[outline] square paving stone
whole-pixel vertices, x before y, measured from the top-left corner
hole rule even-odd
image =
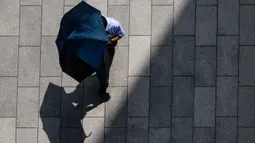
[[[238,73],[238,47],[239,49],[238,42],[238,36],[220,36],[218,37],[217,54],[217,75],[237,75]]]
[[[147,76],[151,73],[149,73],[150,65],[150,36],[130,36],[129,46],[129,76],[139,76],[144,75],[142,76]]]
[[[215,123],[215,88],[207,87],[198,87],[196,88],[195,89],[194,114],[194,126],[197,127],[214,127]]]
[[[255,24],[254,26],[255,20],[255,18],[253,13],[255,12],[255,6],[250,6],[246,5],[248,6],[240,6],[240,38],[240,45],[255,45],[255,36],[253,31],[255,30]]]
[[[38,135],[38,143],[59,143],[60,131],[60,118],[39,118],[39,122]]]
[[[216,121],[216,142],[219,143],[237,143],[237,118],[217,118]]]
[[[171,115],[171,87],[151,87],[150,90],[150,127],[170,127]]]
[[[0,37],[0,62],[1,60],[0,69],[0,76],[17,76],[18,72],[18,37]]]
[[[179,1],[174,1],[174,34],[177,35],[194,35],[195,33],[195,0],[177,0]]]
[[[83,127],[85,135],[89,135],[91,132],[91,136],[85,139],[86,143],[103,143],[104,139],[104,118],[84,118],[83,121]]]
[[[217,107],[216,111],[216,115],[219,116],[237,116],[237,108],[238,84],[238,78],[236,77],[218,77],[217,82],[217,96],[216,107]]]
[[[230,0],[232,1],[224,0],[218,0],[218,34],[229,35],[238,35],[239,17],[239,0]]]
[[[15,123],[16,124],[15,120],[16,122],[15,118],[0,118],[0,127],[1,125],[0,132],[0,142],[3,143],[16,143],[15,141],[16,139]]]
[[[172,46],[152,46],[151,49],[151,56],[150,71],[151,79],[150,77],[151,85],[154,86],[171,86],[172,82]]]
[[[148,141],[148,118],[135,118],[129,117],[128,120],[128,126],[127,139],[127,143],[147,143]]]
[[[173,80],[173,90],[172,113],[173,111],[172,115],[176,117],[182,117],[193,116],[194,110],[193,112],[194,104],[193,106],[194,102],[194,78],[192,77],[174,77]]]
[[[108,0],[108,5],[129,5],[130,1],[131,0]]]
[[[255,129],[253,128],[239,128],[238,133],[238,143],[251,143],[255,142]]]
[[[149,131],[149,142],[152,143],[170,143],[170,128],[150,128]]]
[[[217,31],[217,7],[213,6],[197,6],[196,11],[196,45],[216,45]]]
[[[39,86],[39,81],[40,63],[40,47],[21,47],[19,50],[19,68],[18,85],[21,86]]]
[[[38,108],[39,92],[39,88],[18,88],[17,114],[17,127],[38,127]]]
[[[21,5],[42,5],[42,0],[19,0],[21,1]]]
[[[41,118],[46,117],[56,117],[60,118],[60,114],[61,98],[61,90],[62,92],[61,83],[61,78],[59,77],[42,77],[40,80],[40,116]]]
[[[42,35],[45,36],[54,36],[58,34],[60,23],[60,21],[63,15],[63,10],[64,0],[53,0],[55,1],[49,0],[43,0],[42,12]]]
[[[1,0],[1,4],[0,7],[1,11],[0,16],[0,35],[5,36],[3,35],[11,36],[9,35],[15,36],[13,35],[18,36],[19,34],[19,23],[20,5],[20,0]]]
[[[37,133],[37,129],[35,128],[17,128],[17,143],[36,143],[37,141],[37,135],[38,137]]]
[[[41,6],[21,6],[21,10],[20,27],[20,32],[19,45],[22,46],[30,46],[28,45],[39,46],[41,43],[41,28],[38,27],[41,27]]]
[[[194,130],[193,139],[193,143],[215,143],[215,129],[213,128],[195,128]]]
[[[124,30],[125,34],[124,37],[123,37],[118,41],[118,45],[128,45],[129,37],[129,6],[109,6],[108,9],[108,16],[113,18],[120,22],[121,25]]]
[[[41,55],[41,76],[61,76],[61,68],[59,62],[59,57],[57,49],[55,42],[56,38],[54,37],[44,37],[42,38]]]
[[[111,99],[106,103],[106,108],[105,121],[106,121],[105,125],[108,127],[126,127],[127,113],[127,87],[110,87],[109,90],[109,94],[111,95]]]
[[[172,40],[173,22],[173,17],[174,19],[173,12],[173,6],[152,6],[152,24],[151,22],[152,27],[151,44],[154,45],[172,45]],[[131,19],[132,21],[132,18]]]
[[[128,94],[128,116],[148,116],[149,114],[149,78],[147,77],[129,77]]]
[[[149,4],[144,3],[132,4],[132,2],[131,1],[130,10],[130,35],[150,35],[151,33],[151,5]]]
[[[15,77],[0,77],[0,96],[1,94],[0,103],[0,117],[16,117],[16,108],[17,90],[17,78]]]
[[[126,128],[105,128],[105,143],[126,143]]]
[[[194,43],[195,41],[193,36],[176,36],[174,37],[173,62],[173,69],[174,75],[194,75],[195,54],[194,55],[195,51]]]
[[[196,47],[196,51],[195,72],[195,86],[215,86],[216,76],[216,47]]]
[[[255,68],[255,56],[253,54],[255,51],[255,46],[240,46],[240,57],[239,74],[239,81],[240,81],[239,85],[246,86],[254,86],[255,84],[255,74],[254,76]]]
[[[192,143],[193,126],[193,122],[192,118],[173,118],[172,121],[172,142],[179,143]]]
[[[239,126],[244,127],[255,127],[255,112],[254,107],[255,109],[255,103],[253,102],[255,97],[254,98],[255,91],[255,87],[239,87],[239,97],[238,99],[239,103],[238,116],[239,122]]]

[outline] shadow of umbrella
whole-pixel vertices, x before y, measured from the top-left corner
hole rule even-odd
[[[58,143],[82,143],[93,133],[91,132],[87,134],[83,131],[82,120],[86,115],[87,113],[101,104],[99,97],[94,93],[96,93],[93,88],[89,88],[84,90],[82,85],[87,83],[82,83],[75,88],[66,88],[60,87],[52,83],[49,83],[41,105],[40,111],[41,125],[42,128],[47,137],[43,142]],[[93,87],[97,87],[96,80],[88,80],[89,84]],[[75,108],[74,103],[78,103],[82,106],[79,108]]]

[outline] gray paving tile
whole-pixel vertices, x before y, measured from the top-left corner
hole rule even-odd
[[[19,20],[20,8],[19,1],[21,0],[2,0],[1,3],[0,10],[1,8],[0,19],[1,23],[0,28],[0,35],[13,35],[18,36],[19,34]]]
[[[107,15],[108,10],[107,7],[108,9],[107,4],[107,0],[86,0],[86,2],[99,10],[100,10],[103,15]]]
[[[0,117],[16,117],[16,107],[17,89],[17,78],[15,77],[0,77],[0,96],[1,94],[0,103]]]
[[[110,127],[126,127],[127,105],[127,87],[110,87],[109,90],[108,90],[111,96],[111,98],[106,104],[105,125],[105,126]]]
[[[21,47],[19,50],[19,68],[18,85],[21,86],[39,86],[39,81],[40,63],[40,47]]]
[[[39,122],[38,135],[38,143],[59,143],[60,130],[59,126],[60,128],[60,119],[58,118],[39,118]]]
[[[37,129],[35,128],[17,128],[17,143],[37,143],[37,135],[38,137],[37,133]]]
[[[61,78],[59,77],[42,77],[40,80],[40,105],[39,103],[40,111],[40,116],[41,118],[46,117],[60,117],[60,108],[61,102],[60,104],[61,96]]]
[[[238,47],[239,49],[238,42],[238,37],[236,36],[220,36],[218,37],[217,52],[217,75],[237,75],[238,73]]]
[[[64,0],[53,0],[55,1],[47,0],[43,0],[42,19],[42,35],[57,35],[58,33],[60,22],[61,19],[63,15],[63,10]]]
[[[38,127],[38,104],[39,92],[39,88],[18,88],[18,92],[17,111],[17,127]]]
[[[151,3],[152,5],[151,0],[130,0],[130,4],[132,5],[136,5],[139,4],[137,5],[142,4],[146,4],[151,5]]]
[[[108,0],[108,5],[129,5],[130,1],[131,0]]]
[[[173,4],[173,0],[152,0],[152,5],[168,5]]]
[[[69,6],[64,6],[64,15],[66,13],[74,7],[74,6],[67,5]]]
[[[65,87],[63,92],[62,90],[61,101],[61,127],[79,127],[81,123],[80,121],[82,117],[82,112],[83,108],[75,109],[73,105],[73,102],[77,103],[77,101],[82,101],[83,89],[82,87],[76,87],[78,88],[70,87],[66,87],[66,89]]]
[[[108,16],[111,17],[112,17],[118,21],[119,21],[124,30],[125,34],[125,36],[118,41],[118,45],[128,45],[129,38],[128,34],[129,36],[129,6],[109,6],[108,9]]]
[[[41,41],[41,6],[21,6],[21,10],[20,27],[20,32],[19,45],[23,46],[27,46],[31,45],[35,46],[39,46]]]
[[[255,36],[253,32],[251,32],[255,30],[254,21],[255,23],[255,18],[253,14],[255,11],[255,6],[240,6],[240,45],[255,45]]]
[[[170,128],[150,128],[149,131],[149,142],[152,143],[170,143]]]
[[[15,118],[0,118],[0,127],[1,125],[0,132],[0,142],[3,143],[15,143],[16,138],[15,123],[16,123],[15,120],[16,122]]]
[[[82,138],[83,133],[82,128],[61,128],[60,131],[60,143],[68,143],[72,142],[79,143],[83,143]]]
[[[217,90],[216,113],[217,116],[237,116],[237,108],[238,84],[238,78],[236,77],[218,77],[217,82]]]
[[[172,45],[172,39],[173,21],[173,17],[174,19],[173,12],[173,6],[152,6],[152,20],[151,24],[152,28],[151,35],[151,44],[154,45]],[[131,20],[132,22],[132,17]],[[132,14],[131,16],[133,16]],[[137,26],[138,28],[138,25]]]
[[[197,127],[214,127],[215,123],[215,88],[207,87],[198,87],[196,88],[195,89],[194,109],[194,126]]]
[[[86,135],[89,135],[91,132],[91,136],[85,139],[86,143],[103,143],[104,137],[102,135],[104,132],[104,118],[84,118],[83,121],[83,128]]]
[[[32,6],[37,5],[42,5],[42,0],[19,0],[21,1],[21,5],[34,5]]]
[[[192,118],[173,118],[172,121],[172,142],[181,143],[192,143],[192,136],[193,132],[191,131],[193,131],[192,126],[193,128],[193,122]]]
[[[109,85],[112,86],[127,86],[128,76],[128,60],[129,62],[128,55],[128,46],[117,46],[119,47],[115,49],[115,54],[111,68],[110,72]]]
[[[75,87],[79,85],[80,85],[78,81],[77,81],[67,74],[63,72],[62,73],[62,86],[65,87]]]
[[[216,121],[216,143],[237,143],[237,118],[217,118]]]
[[[150,127],[170,127],[171,117],[171,87],[151,87],[150,90]]]
[[[233,34],[237,35],[238,34],[239,18],[239,0],[234,0],[230,1],[226,0],[219,0],[218,3],[219,3],[218,6],[218,34],[225,34],[225,35],[229,34]]]
[[[194,54],[195,50],[194,43],[195,41],[193,36],[175,36],[174,40],[173,59],[173,74],[176,75],[194,75],[194,69],[195,59]]]
[[[147,35],[151,34],[151,5],[149,4],[143,3],[133,4],[131,0],[130,11],[130,35]]]
[[[151,79],[150,77],[151,85],[154,86],[171,86],[172,82],[171,80],[172,76],[172,46],[152,46],[151,49],[151,54],[150,71]]]
[[[150,56],[150,36],[130,36],[129,46],[130,44],[129,51],[129,76],[134,76],[149,75],[150,63],[149,64]]]
[[[239,128],[238,135],[238,143],[251,143],[255,142],[255,135],[254,137],[255,133],[255,129],[253,128]]]
[[[213,5],[217,4],[217,0],[196,0],[196,4],[199,5]]]
[[[128,88],[128,116],[148,116],[149,114],[149,78],[145,77],[130,77],[128,83],[129,83]]]
[[[252,85],[250,86],[255,85],[255,78],[254,74],[255,70],[255,58],[253,54],[255,51],[255,47],[253,46],[240,46],[240,55],[239,76],[239,81],[241,82],[238,84],[243,86],[245,85],[247,86]]]
[[[80,2],[82,1],[80,0],[65,0],[64,3],[66,5],[76,5]],[[85,0],[85,1],[86,1],[87,0]]]
[[[195,72],[195,85],[198,86],[215,86],[216,76],[216,47],[196,47],[196,51]]]
[[[126,128],[105,128],[105,143],[126,143]]]
[[[128,118],[128,122],[127,139],[127,143],[147,143],[148,141],[148,118]]]
[[[179,0],[174,2],[174,34],[177,35],[194,35],[195,33],[195,0]]]
[[[196,11],[196,44],[199,45],[216,45],[216,37],[217,31],[216,26],[217,28],[217,7],[213,6],[197,6]]]
[[[0,56],[0,62],[1,60],[0,69],[0,76],[17,76],[18,66],[18,37],[0,37],[0,51],[1,49]]]
[[[57,49],[55,42],[56,38],[54,37],[44,37],[42,38],[41,55],[41,76],[61,76],[61,70],[59,62],[59,57]]]
[[[192,77],[174,77],[173,80],[173,87],[172,110],[173,113],[171,114],[174,116],[180,117],[185,116],[193,116],[193,112],[194,105],[193,107],[194,101],[194,82],[194,78]]]
[[[83,99],[84,106],[89,106],[91,104],[98,104],[100,101],[98,93],[99,85],[99,83],[97,77],[89,77],[83,82],[84,84],[84,91],[83,96],[82,94],[84,101]],[[105,114],[105,104],[101,104],[99,105],[98,105],[94,108],[92,110],[88,111],[83,110],[83,116],[90,117],[103,117]]]
[[[240,0],[240,4],[255,4],[255,2],[252,0]]]
[[[193,143],[215,143],[215,129],[213,128],[195,128],[194,131],[193,139]]]
[[[238,117],[239,122],[239,126],[244,127],[255,127],[255,112],[254,107],[255,109],[255,103],[253,102],[255,99],[254,100],[255,88],[253,87],[239,87],[239,97],[238,101],[239,101]]]

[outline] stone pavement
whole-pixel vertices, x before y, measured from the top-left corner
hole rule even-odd
[[[64,13],[77,4],[80,0],[0,0],[0,139],[0,143],[77,143],[81,142],[94,143],[145,143],[255,143],[255,43],[255,0],[249,0],[94,0],[87,0],[87,2],[101,10],[103,14],[113,17],[120,21],[126,32],[126,36],[119,43],[111,72],[110,86],[109,91],[112,97],[108,103],[102,104],[98,103],[96,92],[98,87],[97,77],[90,77],[80,84],[76,82],[61,71],[58,61],[57,49],[54,42],[59,28],[59,22]],[[71,102],[75,100],[82,101],[85,107],[80,110],[73,110]]]

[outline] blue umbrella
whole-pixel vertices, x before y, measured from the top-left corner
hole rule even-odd
[[[59,32],[56,41],[57,48],[58,48],[60,64],[63,71],[76,80],[80,82],[84,80],[88,76],[94,72],[100,65],[104,52],[107,47],[107,43],[109,39],[106,33],[102,18],[101,12],[95,8],[83,1],[77,5],[65,14],[61,20]]]

